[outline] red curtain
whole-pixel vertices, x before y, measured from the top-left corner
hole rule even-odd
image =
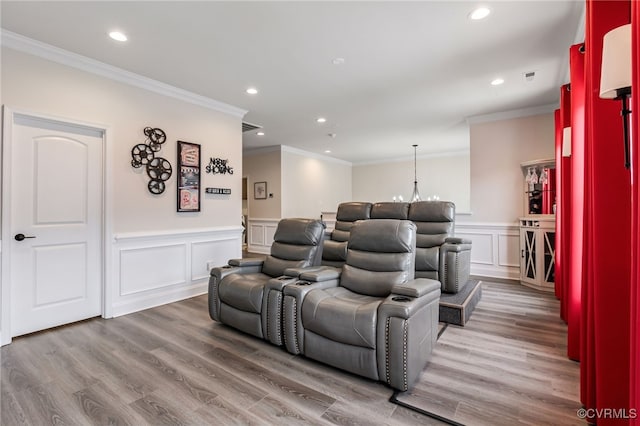
[[[577,217],[585,219],[583,259],[585,267],[583,281],[583,306],[584,312],[581,369],[581,389],[584,403],[587,408],[629,409],[630,304],[626,302],[631,296],[630,273],[631,251],[631,188],[629,171],[624,167],[622,123],[620,116],[621,102],[599,99],[599,92],[603,36],[610,30],[630,21],[630,1],[607,1],[587,0],[586,16],[585,95],[586,142],[585,157],[585,214]],[[603,417],[596,420],[599,425],[627,424],[629,420]]]
[[[581,318],[582,313],[581,308],[583,274],[584,198],[585,166],[585,101],[584,56],[582,44],[570,47],[570,67],[571,127],[571,219],[569,223],[571,239],[570,245],[571,249],[569,264],[565,264],[569,269],[567,283],[568,357],[574,360],[580,360]]]
[[[632,2],[631,18],[632,24],[632,90],[633,96],[631,104],[632,116],[631,160],[632,198],[632,255],[631,300],[630,373],[630,407],[640,411],[640,284],[640,180],[640,144],[638,140],[640,129],[639,117],[640,107],[640,51],[640,5],[636,2]],[[640,425],[640,418],[631,420],[631,425]],[[640,417],[640,412],[635,413]]]
[[[555,133],[555,148],[556,170],[556,229],[555,252],[555,296],[562,301],[562,278],[561,274],[562,268],[562,243],[561,239],[562,231],[561,211],[562,207],[561,201],[562,191],[562,164],[561,166],[562,154],[563,124],[562,121],[561,110],[557,109],[554,113]],[[564,317],[561,304],[561,316],[564,320]]]
[[[570,84],[561,86],[560,97],[560,116],[563,133],[561,142],[561,146],[567,148],[566,156],[561,155],[555,164],[558,168],[558,204],[556,221],[560,225],[556,233],[560,248],[556,253],[556,280],[559,280],[559,295],[561,302],[561,317],[566,323],[568,319],[568,291],[569,273],[571,262],[571,201],[572,197],[571,186],[571,158],[570,154],[571,144],[571,107]],[[558,254],[561,258],[558,264]]]

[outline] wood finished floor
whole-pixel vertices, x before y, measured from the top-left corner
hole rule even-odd
[[[209,320],[206,295],[109,320],[94,319],[16,339],[0,350],[0,425],[107,425],[186,424],[199,425],[244,424],[341,424],[438,425],[442,423],[389,402],[392,390],[384,385],[343,372],[299,356],[292,356],[284,350]],[[574,407],[578,407],[578,364],[566,360],[566,328],[558,318],[558,303],[553,297],[513,284],[483,282],[483,298],[465,328],[450,326],[444,333],[424,374],[433,384],[421,383],[412,397],[418,397],[419,392],[428,392],[447,413],[468,425],[489,424],[577,424]],[[497,406],[489,396],[498,397]],[[509,412],[515,405],[519,411]]]

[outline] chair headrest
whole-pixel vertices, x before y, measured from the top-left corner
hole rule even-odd
[[[421,201],[411,203],[409,210],[409,220],[420,222],[455,222],[455,203],[448,201]]]
[[[372,219],[370,220],[357,222],[352,228],[348,244],[348,249],[361,251],[387,253],[410,253],[415,250],[416,230],[416,225],[408,220],[384,219]]]
[[[274,237],[275,242],[300,245],[310,245],[317,246],[323,241],[325,225],[319,220],[313,219],[290,218],[286,219],[282,219],[278,224]]]
[[[353,222],[359,220],[370,219],[371,207],[372,207],[371,203],[365,202],[347,202],[345,203],[341,203],[338,207],[336,215],[336,220],[348,222]]]
[[[408,219],[409,203],[405,202],[378,202],[372,205],[371,212],[371,219],[395,219],[406,220]]]

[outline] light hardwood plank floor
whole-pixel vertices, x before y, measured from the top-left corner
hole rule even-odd
[[[285,350],[212,321],[208,316],[205,295],[109,320],[97,318],[14,339],[13,343],[0,349],[0,424],[5,425],[119,425],[318,424],[340,424],[439,425],[443,423],[387,401],[394,391],[382,384],[331,368],[303,357],[290,355]],[[556,396],[577,403],[579,365],[565,359],[566,328],[558,318],[558,303],[553,297],[513,284],[483,282],[483,298],[465,328],[449,326],[437,347],[433,365],[433,387],[443,410],[473,426],[473,419],[491,417],[493,424],[536,423],[536,412],[561,424],[576,423],[574,406],[559,406],[548,396]],[[500,407],[487,405],[487,395],[498,394],[505,407],[523,396],[510,394],[509,389],[523,387],[533,389],[521,411],[536,410],[530,414],[499,412]],[[468,392],[460,393],[447,390],[447,381],[468,382]],[[482,378],[488,374],[497,378],[493,382]]]

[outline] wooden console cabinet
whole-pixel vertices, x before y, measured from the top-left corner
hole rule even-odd
[[[555,217],[552,215],[541,215],[533,217],[524,217],[519,219],[520,223],[520,280],[522,284],[531,287],[544,291],[553,292],[555,279]]]

